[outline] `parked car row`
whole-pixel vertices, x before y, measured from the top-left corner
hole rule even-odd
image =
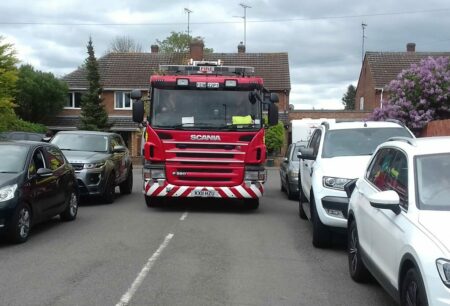
[[[107,203],[113,203],[115,195],[115,187],[119,185],[121,194],[131,194],[133,184],[132,163],[129,153],[120,135],[112,133],[81,131],[58,132],[50,143],[34,141],[24,141],[4,140],[0,141],[0,210],[0,232],[5,235],[11,242],[20,243],[27,240],[30,230],[33,225],[58,215],[65,221],[71,221],[76,218],[80,196],[99,196]]]
[[[317,247],[326,247],[330,245],[332,231],[338,231],[347,234],[347,245],[349,274],[357,283],[368,280],[370,273],[400,305],[450,305],[450,242],[448,232],[450,226],[450,137],[436,137],[416,139],[406,127],[397,122],[344,122],[340,123],[325,123],[315,130],[306,147],[299,149],[299,170],[298,183],[299,218],[311,220],[313,229],[312,244]]]

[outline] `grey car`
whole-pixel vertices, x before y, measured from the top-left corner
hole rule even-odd
[[[287,150],[283,161],[280,166],[280,172],[281,190],[286,192],[289,199],[293,200],[297,199],[299,194],[298,179],[299,163],[299,159],[297,155],[300,147],[305,147],[307,142],[299,142],[290,145]]]
[[[64,131],[56,133],[50,143],[57,145],[62,151],[74,169],[77,179],[79,190],[81,196],[100,196],[105,203],[113,203],[115,196],[115,187],[119,186],[121,194],[130,194],[132,191],[133,179],[131,158],[122,138],[119,134],[113,133],[90,131]]]

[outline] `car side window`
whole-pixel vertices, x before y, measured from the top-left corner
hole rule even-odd
[[[30,177],[36,174],[38,169],[43,168],[45,168],[45,160],[42,152],[40,148],[39,148],[35,150],[31,159],[28,169],[28,176]]]
[[[55,170],[61,167],[65,163],[63,154],[59,149],[52,147],[45,147],[46,151],[48,159],[47,159],[49,167],[51,170]]]
[[[407,158],[403,152],[397,151],[395,157],[392,162],[387,182],[388,190],[393,190],[397,192],[400,198],[400,205],[406,209],[408,209],[408,171]]]
[[[287,149],[285,154],[285,158],[288,158],[289,160],[289,156],[290,157],[293,146],[292,144],[290,145],[289,145],[288,149]]]
[[[383,191],[387,190],[386,183],[387,178],[389,174],[390,169],[392,160],[395,156],[395,152],[391,149],[380,149],[377,153],[373,160],[371,166],[370,164],[370,169],[367,175],[367,179],[380,190]]]
[[[321,130],[317,129],[314,133],[309,144],[309,147],[312,148],[313,148],[313,154],[317,156],[319,148],[321,136]]]

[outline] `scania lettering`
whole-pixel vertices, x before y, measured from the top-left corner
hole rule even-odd
[[[221,139],[219,135],[191,135],[191,140],[206,141],[220,141]]]
[[[192,62],[188,65],[162,65],[158,74],[150,77],[149,107],[145,108],[141,98],[141,92],[137,90],[132,91],[131,96],[134,100],[133,107],[133,120],[144,126],[142,151],[144,156],[143,175],[144,183],[143,190],[147,206],[154,206],[162,203],[166,198],[212,198],[241,199],[246,206],[252,209],[258,209],[260,197],[264,194],[266,150],[264,135],[263,114],[267,108],[268,125],[278,124],[278,108],[274,103],[278,102],[278,96],[264,88],[262,78],[254,75],[254,69],[250,67],[222,66],[219,62]],[[150,110],[146,115],[144,109]]]

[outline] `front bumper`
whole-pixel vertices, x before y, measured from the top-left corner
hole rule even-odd
[[[100,168],[98,169],[84,169],[80,171],[76,171],[75,173],[79,190],[80,196],[93,196],[102,194],[106,185],[106,180],[107,178],[105,174],[106,171],[105,168]]]
[[[249,182],[245,181],[240,185],[228,187],[195,186],[184,186],[169,184],[166,179],[144,179],[143,193],[147,196],[156,197],[189,198],[217,198],[256,199],[262,197],[264,190],[263,184],[259,182]]]
[[[5,202],[0,202],[0,231],[1,231],[5,230],[16,209],[18,202],[17,196]]]

